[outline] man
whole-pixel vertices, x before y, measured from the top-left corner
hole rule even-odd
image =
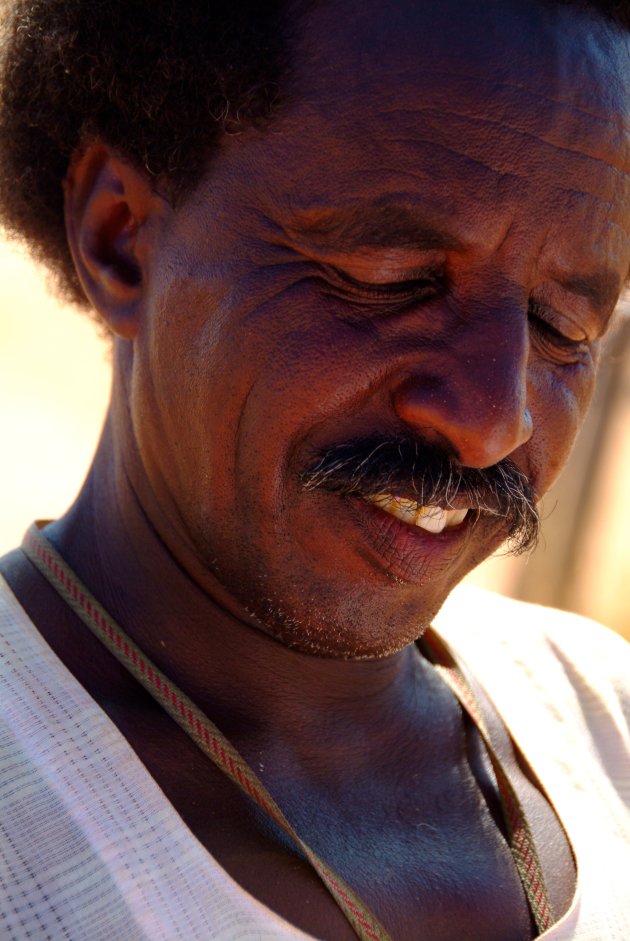
[[[352,938],[502,941],[630,938],[628,652],[622,641],[573,618],[499,600],[453,602],[436,622],[452,653],[429,626],[455,584],[505,540],[524,550],[536,540],[536,505],[567,457],[592,393],[599,348],[630,266],[629,17],[626,4],[459,0],[423,4],[374,0],[275,5],[127,4],[50,0],[18,4],[8,28],[3,101],[4,218],[51,263],[68,292],[91,305],[115,337],[112,404],[94,463],[75,505],[2,562],[3,683],[2,937],[14,939]]]

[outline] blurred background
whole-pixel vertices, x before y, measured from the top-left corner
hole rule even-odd
[[[47,292],[45,273],[16,248],[0,241],[0,514],[0,554],[17,545],[32,519],[58,517],[76,496],[95,449],[109,394],[110,373],[108,345],[88,316],[58,304]],[[623,302],[605,353],[598,393],[569,465],[543,505],[543,536],[539,548],[528,558],[493,557],[469,576],[469,581],[518,598],[563,607],[602,621],[630,638],[630,302]]]

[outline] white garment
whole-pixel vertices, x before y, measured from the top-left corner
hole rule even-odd
[[[205,941],[276,941],[308,938],[245,892],[195,839],[115,726],[63,666],[30,621],[4,581],[0,578],[0,938],[4,941]],[[437,627],[483,683],[552,800],[571,841],[578,864],[578,890],[570,911],[543,938],[550,941],[630,941],[630,649],[620,638],[580,618],[526,605],[478,592],[458,588],[439,617]]]

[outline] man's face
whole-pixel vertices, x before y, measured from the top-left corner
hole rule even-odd
[[[209,571],[206,588],[238,615],[251,617],[266,631],[299,648],[336,656],[373,656],[398,649],[415,638],[457,582],[502,542],[506,530],[497,516],[470,512],[464,522],[435,533],[391,514],[395,507],[304,485],[304,476],[327,450],[358,442],[403,441],[442,450],[464,467],[486,468],[508,458],[529,478],[538,496],[549,487],[567,455],[592,393],[598,346],[630,264],[627,112],[628,76],[621,73],[627,38],[569,8],[544,10],[531,3],[417,3],[352,2],[320,5],[304,25],[285,111],[268,130],[226,137],[206,179],[165,224],[146,284],[144,316],[134,355],[130,388],[131,416],[145,477],[134,482],[141,496],[150,487],[168,520],[153,521],[163,533],[174,526]]]

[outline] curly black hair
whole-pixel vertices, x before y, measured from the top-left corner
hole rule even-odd
[[[0,93],[0,218],[8,234],[26,241],[34,255],[49,266],[61,294],[83,307],[87,304],[74,269],[64,232],[62,182],[71,156],[80,142],[97,135],[167,185],[173,199],[199,180],[211,152],[222,134],[268,120],[280,105],[280,81],[289,66],[287,0],[128,0],[2,0],[6,7],[2,41],[4,48]]]
[[[103,0],[0,0],[3,5],[3,58],[0,89],[0,219],[8,233],[27,242],[35,256],[46,263],[56,277],[58,288],[67,298],[85,307],[86,301],[75,272],[65,235],[62,185],[70,158],[80,142],[97,135],[168,185],[173,200],[196,185],[221,134],[271,119],[279,110],[290,64],[291,36],[289,28],[299,11],[296,0]],[[626,0],[557,0],[594,8],[630,30],[630,3]]]

